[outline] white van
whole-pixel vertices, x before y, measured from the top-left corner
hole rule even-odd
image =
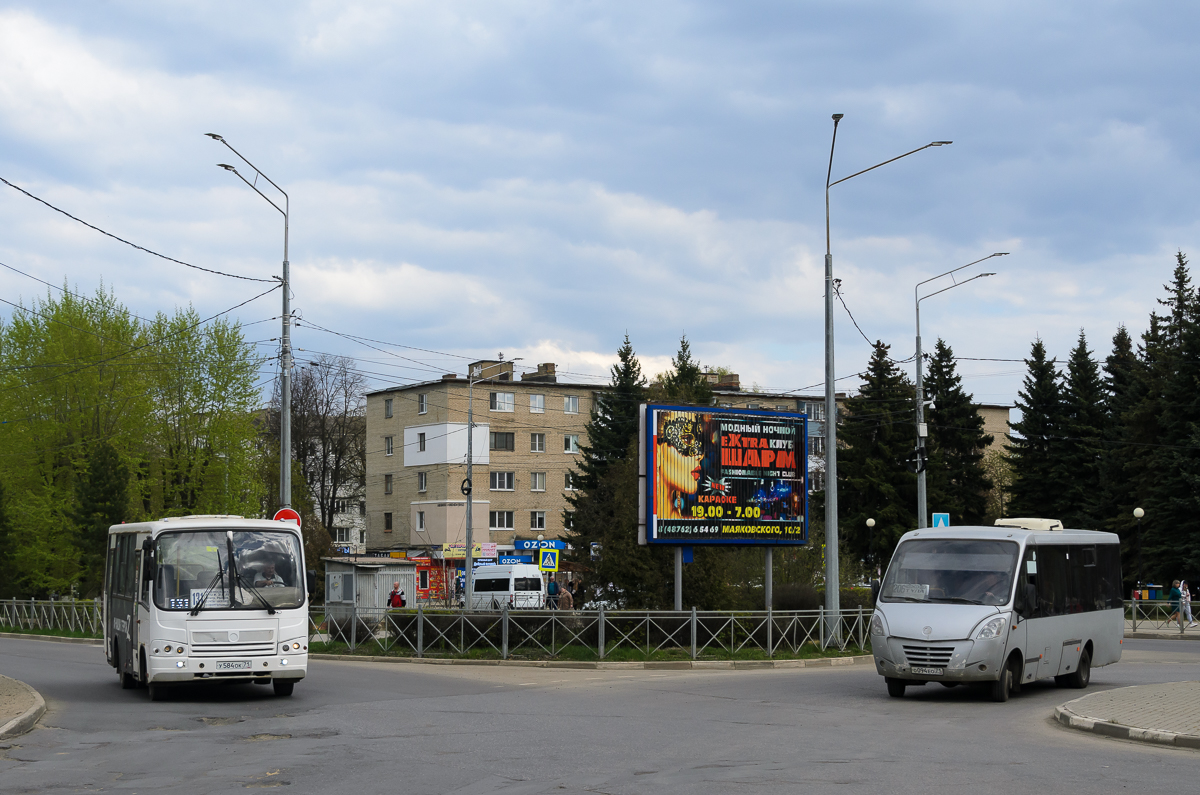
[[[506,604],[511,609],[542,609],[546,603],[546,594],[541,572],[538,566],[533,564],[504,564],[475,568],[471,610],[499,610]]]
[[[882,582],[870,629],[873,658],[891,696],[902,697],[907,687],[935,681],[947,686],[979,682],[990,686],[992,699],[1004,702],[1024,684],[1051,676],[1062,686],[1085,688],[1092,668],[1119,662],[1124,629],[1119,540],[1115,534],[1063,528],[1058,521],[1034,519],[998,520],[995,527],[956,527],[913,531],[902,536]]]

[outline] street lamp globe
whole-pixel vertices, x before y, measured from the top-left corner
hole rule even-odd
[[[874,527],[876,523],[874,519],[869,517],[866,521],[866,525],[869,529]]]
[[[1140,507],[1136,507],[1133,511],[1133,516],[1138,519],[1143,518],[1145,514],[1144,510]]]

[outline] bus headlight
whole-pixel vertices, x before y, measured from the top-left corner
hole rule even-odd
[[[873,613],[870,624],[870,635],[885,636],[887,633],[882,618],[878,613]]]
[[[1002,637],[1007,624],[1006,617],[997,617],[989,620],[981,626],[975,637],[978,640],[996,639]]]

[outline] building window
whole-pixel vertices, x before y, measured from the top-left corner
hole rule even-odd
[[[786,405],[776,405],[776,410],[779,411],[788,411],[789,407]]]
[[[575,511],[564,511],[563,518],[564,528],[569,530],[574,528],[574,521]]]
[[[761,404],[756,402],[748,403],[747,408],[752,410],[756,410],[761,408]]]
[[[810,402],[806,404],[806,412],[810,420],[817,421],[823,421],[825,416],[825,408],[823,403],[815,402]]]
[[[545,396],[541,394],[529,394],[529,407],[530,413],[544,413],[545,407]]]
[[[392,532],[393,526],[392,513],[388,512],[383,513],[384,521],[384,532]]]
[[[513,412],[515,407],[515,393],[491,392],[489,404],[491,411],[504,412]]]
[[[564,452],[567,453],[574,454],[579,452],[579,448],[578,444],[579,436],[575,434],[564,435]]]
[[[365,501],[359,501],[359,515],[365,518],[366,514],[366,505]]]
[[[384,494],[393,494],[393,474],[384,474]]]
[[[530,530],[545,530],[545,511],[530,511]]]
[[[568,471],[564,473],[564,490],[575,490],[576,486],[575,473]]]
[[[808,439],[808,454],[811,456],[823,456],[825,452],[825,441],[824,437],[818,436],[810,436]]]
[[[394,437],[390,436],[384,437],[385,445],[385,456],[391,456],[394,454],[393,439]]]
[[[393,418],[393,399],[388,398],[384,400],[385,418]]]
[[[335,528],[335,543],[342,544],[346,544],[350,543],[350,528]]]
[[[515,433],[511,432],[490,432],[489,437],[491,450],[506,451],[515,451]]]
[[[416,530],[423,533],[426,529],[425,518],[425,511],[417,511],[417,515]]]
[[[533,472],[531,475],[531,491],[545,491],[546,485],[546,473],[542,472]]]
[[[515,472],[490,472],[490,490],[495,491],[511,491],[515,489]]]
[[[578,396],[564,396],[564,413],[569,414],[579,414],[579,400]]]
[[[418,452],[426,452],[426,433],[420,432],[418,435]]]
[[[428,393],[421,393],[417,395],[418,407],[418,414],[426,414],[428,411]]]
[[[732,408],[733,404],[730,402],[722,402],[721,404],[720,402],[720,407],[725,408]]]
[[[429,590],[429,569],[422,569],[418,572],[419,578],[418,583],[418,588],[421,590]]]
[[[427,489],[427,472],[418,472],[418,492],[425,492]]]
[[[514,511],[489,511],[489,528],[495,530],[510,529],[514,528]]]
[[[545,452],[545,433],[531,433],[531,445],[530,452]]]

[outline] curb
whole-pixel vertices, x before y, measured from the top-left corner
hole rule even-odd
[[[796,660],[722,660],[620,662],[493,660],[483,660],[323,654],[314,653],[308,655],[309,660],[353,662],[368,662],[427,665],[454,665],[595,670],[735,670],[819,668],[873,665],[873,655],[833,658],[819,658]]]
[[[6,739],[23,734],[31,730],[45,713],[46,707],[43,697],[33,688],[23,682],[10,679],[28,690],[34,698],[34,704],[21,715],[0,726],[0,739]]]
[[[1080,715],[1071,710],[1068,705],[1075,702],[1069,702],[1054,708],[1054,717],[1061,724],[1070,728],[1115,738],[1161,745],[1200,750],[1200,735],[1185,734],[1133,727],[1113,722],[1100,720]]]
[[[59,636],[19,633],[0,632],[0,638],[7,639],[38,640],[65,643],[102,646],[104,640],[97,638],[80,638]]]
[[[1172,631],[1159,633],[1155,632],[1128,632],[1123,636],[1128,639],[1144,639],[1167,640],[1200,640],[1200,635],[1195,634],[1187,635]]]

